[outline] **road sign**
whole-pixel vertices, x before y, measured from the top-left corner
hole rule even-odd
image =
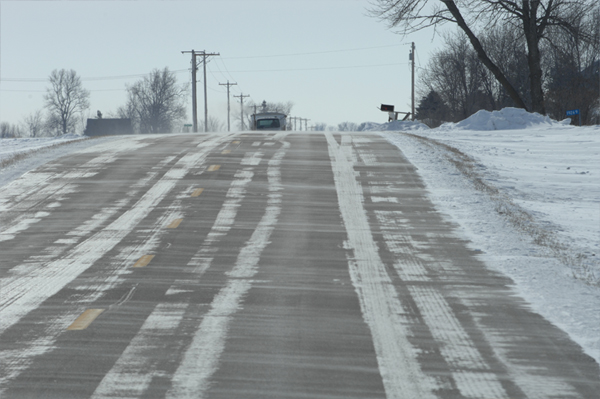
[[[579,117],[579,126],[581,126],[581,116],[579,108],[574,110],[570,110],[566,111],[566,115],[569,116],[573,116],[578,115]]]
[[[566,111],[566,115],[569,116],[579,115],[580,114],[580,110],[578,109],[574,109],[576,110],[570,110]]]

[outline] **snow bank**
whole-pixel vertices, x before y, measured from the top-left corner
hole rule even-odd
[[[522,109],[508,107],[498,111],[491,111],[481,110],[464,120],[457,123],[448,122],[433,130],[441,132],[460,130],[474,130],[479,131],[502,130],[515,130],[536,127],[559,127],[568,126],[572,120],[568,118],[562,121],[555,121],[548,117],[535,113],[530,113]],[[357,131],[406,131],[429,130],[428,126],[418,121],[394,121],[386,123],[365,122],[359,125]]]
[[[428,126],[418,121],[393,121],[391,122],[385,123],[365,122],[359,125],[357,131],[411,131],[429,129]]]
[[[85,136],[81,136],[72,134],[55,137],[29,138],[0,139],[0,187],[4,186],[28,172],[46,163],[67,155],[75,151],[93,146],[109,140],[113,140],[118,136],[95,138],[91,139]]]
[[[38,150],[60,144],[85,139],[86,137],[74,134],[68,134],[55,137],[20,138],[10,138],[0,139],[0,162],[13,158],[16,155]]]
[[[569,125],[571,121],[569,118],[559,122],[553,120],[546,116],[541,115],[537,113],[530,113],[523,109],[508,107],[498,111],[491,111],[481,110],[464,120],[457,123],[445,123],[438,129],[443,131],[452,130],[475,130],[482,131],[523,129],[533,127],[543,127],[562,126]]]

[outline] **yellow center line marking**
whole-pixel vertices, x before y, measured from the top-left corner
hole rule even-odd
[[[174,219],[167,227],[167,228],[174,229],[178,227],[181,223],[184,220],[181,218],[179,219]]]
[[[207,170],[210,172],[219,170],[220,169],[220,165],[211,165]]]
[[[144,255],[131,267],[143,267],[147,266],[154,257],[156,255]]]
[[[223,154],[227,154],[231,153],[231,150],[227,149],[228,150],[224,150],[220,153]]]
[[[105,309],[88,309],[81,314],[66,330],[83,330],[87,328]]]
[[[240,144],[240,141],[233,141],[232,144]]]
[[[204,189],[205,188],[200,188],[196,189],[192,192],[191,197],[197,197],[201,195]]]

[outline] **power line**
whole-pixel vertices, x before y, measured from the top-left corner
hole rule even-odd
[[[127,79],[139,77],[144,77],[149,75],[149,73],[145,73],[143,74],[121,75],[112,76],[96,77],[81,77],[81,81],[95,81],[112,80]],[[5,82],[12,82],[31,83],[48,82],[48,78],[0,78],[0,81]],[[184,69],[182,70],[176,70],[172,72],[177,73],[187,72],[189,69]]]
[[[230,77],[233,78],[232,73],[270,72],[287,72],[300,71],[323,70],[349,69],[358,68],[371,68],[404,65],[410,65],[410,63],[390,63],[388,64],[354,65],[348,66],[321,67],[307,68],[272,69],[248,70],[240,70],[230,71],[225,68]],[[128,79],[136,77],[144,77],[149,75],[149,73],[143,74],[125,75],[115,76],[97,77],[81,78],[82,81],[98,81],[111,80]],[[47,82],[48,78],[0,78],[0,82],[11,82],[32,83]],[[179,70],[174,70],[173,73],[179,73],[188,72],[190,69],[183,69]],[[206,54],[208,56],[214,54]],[[202,53],[196,53],[200,55]]]
[[[227,67],[222,58],[224,57],[220,57],[219,59],[221,62],[225,70],[229,76],[230,77],[234,80],[236,80],[231,74],[227,68]],[[218,69],[218,62],[215,63]],[[219,68],[219,72],[221,72]]]
[[[333,53],[347,52],[367,50],[384,48],[397,47],[406,45],[411,43],[403,43],[399,44],[368,47],[348,49],[331,50],[316,52],[290,53],[285,54],[263,55],[248,56],[232,57],[222,57],[225,59],[241,59],[264,58],[281,57],[294,56],[315,55]]]
[[[300,68],[278,69],[247,70],[236,70],[230,72],[237,73],[262,72],[287,72],[300,71],[323,70],[330,70],[345,69],[362,68],[385,67],[403,65],[410,65],[410,63],[392,63],[388,64],[382,64],[360,65],[350,66],[328,67]]]
[[[45,93],[48,91],[44,90],[30,90],[10,89],[0,89],[1,92],[17,92],[38,93]],[[119,88],[121,89],[105,89],[89,90],[87,91],[93,92],[97,92],[118,91],[125,91],[128,89],[124,88]]]

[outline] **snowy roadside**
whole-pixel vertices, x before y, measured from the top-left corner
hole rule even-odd
[[[23,138],[5,138],[0,140],[0,165],[4,165],[10,162],[12,158],[20,158],[20,155],[30,153],[76,141],[86,140],[90,138],[73,134],[61,135],[63,136],[49,137]]]
[[[68,135],[64,136],[43,138],[27,138],[5,139],[0,139],[0,188],[30,171],[46,163],[67,155],[73,152],[99,144],[108,140],[114,140],[116,137],[105,137],[92,139],[76,135]]]
[[[418,169],[437,208],[456,224],[459,232],[472,243],[473,249],[481,251],[480,258],[490,267],[512,278],[516,293],[529,302],[534,310],[559,327],[584,348],[585,352],[600,363],[600,185],[597,180],[600,175],[600,131],[599,127],[575,128],[558,122],[530,119],[516,121],[507,113],[510,123],[494,120],[498,115],[477,116],[468,123],[446,125],[436,129],[420,129],[405,133],[387,131],[380,133],[398,147]]]

